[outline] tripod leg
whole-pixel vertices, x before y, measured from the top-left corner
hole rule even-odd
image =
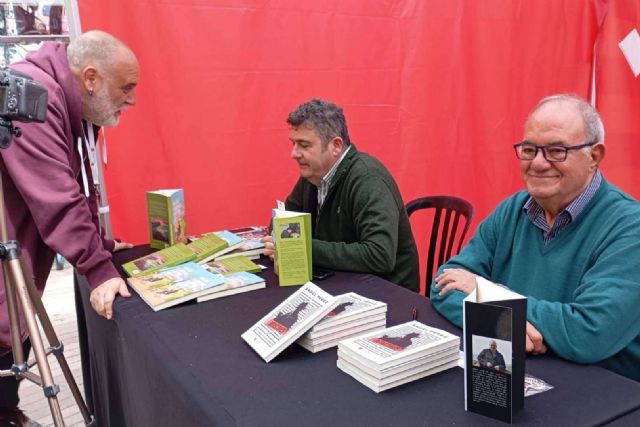
[[[50,345],[53,349],[53,353],[57,359],[70,390],[87,426],[93,425],[93,418],[87,407],[63,353],[63,345],[59,340],[44,306],[41,299],[36,290],[35,285],[29,276],[25,275],[26,286],[37,315]],[[26,271],[26,267],[23,260],[21,260],[22,271]]]
[[[9,284],[9,275],[6,268],[2,268],[4,277],[4,283],[7,284],[5,291],[9,320],[9,325],[19,325],[19,321],[16,297]],[[12,343],[14,366],[23,369],[27,369],[24,365],[26,357],[23,352],[19,328],[18,326],[17,332],[12,329],[11,331],[11,339]]]
[[[35,315],[29,296],[24,278],[19,261],[16,257],[5,262],[4,266],[8,271],[8,279],[5,283],[6,290],[10,290],[17,295],[19,301],[22,307],[32,345],[40,374],[42,380],[44,393],[47,398],[54,422],[56,427],[64,426],[61,410],[56,396],[60,388],[54,383],[41,335],[36,322]],[[11,324],[12,330],[12,337],[17,334],[19,337],[19,324]]]

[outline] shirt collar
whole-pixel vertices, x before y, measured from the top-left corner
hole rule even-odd
[[[346,155],[349,151],[351,147],[349,144],[340,157],[329,171],[323,178],[321,184],[322,185],[328,186],[332,183],[331,182],[337,171],[339,164],[342,162]]]
[[[561,215],[563,212],[567,212],[570,216],[572,221],[575,221],[584,210],[585,207],[595,194],[600,186],[602,181],[602,175],[599,169],[597,170],[589,185],[565,208],[557,215]],[[536,202],[534,198],[530,196],[523,207],[523,210],[527,213],[529,217],[535,216],[541,211],[543,212],[542,207]]]

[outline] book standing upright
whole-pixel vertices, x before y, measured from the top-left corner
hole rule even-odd
[[[300,285],[305,283],[312,279],[312,242],[311,215],[307,213],[302,213],[277,209],[273,209],[272,219],[273,223],[273,238],[275,253],[275,262],[278,267],[279,286]]]
[[[476,277],[476,288],[464,299],[463,318],[463,328],[465,355],[465,409],[507,422],[512,423],[514,411],[523,407],[524,403],[525,349],[527,298],[481,277]]]
[[[155,249],[163,249],[178,243],[186,243],[185,231],[186,227],[185,212],[184,193],[182,189],[164,189],[162,190],[148,191],[146,194],[150,239],[150,246]]]

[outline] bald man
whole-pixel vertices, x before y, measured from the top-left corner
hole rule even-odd
[[[10,147],[0,151],[0,163],[7,214],[7,237],[21,242],[22,256],[40,294],[42,293],[56,253],[60,253],[82,274],[86,276],[91,287],[91,303],[96,312],[107,318],[112,318],[112,303],[117,294],[129,296],[126,286],[111,261],[111,252],[132,246],[107,239],[99,222],[96,190],[90,164],[90,155],[99,127],[117,125],[124,110],[136,103],[135,91],[139,77],[139,66],[135,55],[124,43],[111,35],[100,31],[86,32],[69,44],[46,42],[39,50],[29,54],[24,61],[15,64],[10,68],[28,75],[48,89],[48,96],[46,123],[20,123],[22,136],[15,139]],[[19,423],[22,416],[17,409],[18,400],[17,383],[14,378],[1,378],[0,383],[0,424],[4,421]],[[0,369],[6,369],[12,365],[11,344],[3,278],[0,274]],[[25,350],[29,349],[24,319],[20,319],[20,329]]]

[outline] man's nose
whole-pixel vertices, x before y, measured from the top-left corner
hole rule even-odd
[[[533,167],[540,168],[544,168],[548,167],[550,163],[548,161],[544,156],[544,153],[542,149],[538,149],[538,150],[533,160],[531,160],[531,166]]]
[[[296,145],[294,144],[292,148],[290,156],[292,157],[290,158],[296,159],[300,157],[300,154]]]
[[[125,99],[125,103],[131,106],[135,105],[137,96],[136,95],[135,88],[128,93],[126,98]]]

